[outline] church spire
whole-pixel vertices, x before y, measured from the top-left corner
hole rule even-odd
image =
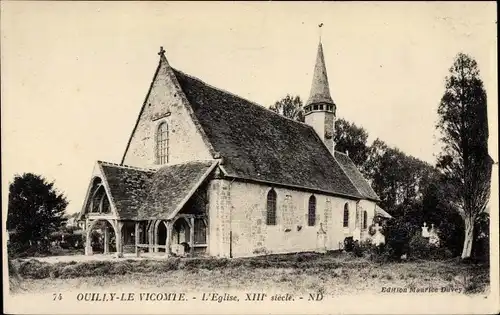
[[[336,115],[336,106],[332,99],[330,92],[329,85],[321,40],[321,33],[317,53],[310,95],[304,107],[304,117],[305,123],[311,126],[322,140],[330,152],[333,154],[335,146],[334,139],[334,135],[335,131],[334,127]],[[320,30],[323,25],[322,22],[319,26]]]
[[[310,94],[309,98],[306,104],[308,106],[314,104],[325,104],[334,105],[330,92],[328,79],[324,57],[322,44],[320,39],[317,54],[312,83]]]

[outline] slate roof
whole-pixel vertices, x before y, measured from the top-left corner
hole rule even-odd
[[[368,182],[363,176],[359,170],[349,157],[345,154],[337,151],[335,153],[335,157],[342,167],[345,172],[357,189],[362,196],[368,199],[379,201],[379,198]]]
[[[392,216],[384,210],[377,205],[376,206],[375,211],[375,215],[378,216],[390,219],[392,218]]]
[[[105,179],[108,185],[111,194],[110,199],[114,204],[118,212],[119,217],[125,219],[131,219],[136,217],[148,195],[148,182],[154,176],[154,171],[150,170],[129,167],[103,162],[99,162],[101,168]]]
[[[311,87],[310,95],[306,103],[306,107],[308,105],[320,103],[334,104],[330,92],[328,79],[324,57],[322,45],[320,41],[318,48],[315,66],[313,75],[313,79]]]
[[[213,160],[206,162],[193,162],[182,164],[167,166],[162,168],[155,173],[150,182],[149,189],[149,193],[141,212],[141,219],[154,219],[169,218],[174,217],[176,213],[185,203],[201,183],[214,164]]]
[[[191,106],[196,117],[213,148],[223,157],[223,168],[231,176],[315,190],[355,198],[363,198],[342,168],[310,126],[284,117],[256,104],[229,93],[208,85],[200,80],[173,69],[178,81]]]
[[[104,177],[109,187],[110,191],[111,199],[114,204],[121,219],[133,219],[137,220],[158,219],[166,219],[174,215],[176,211],[181,208],[201,182],[208,174],[207,174],[215,165],[216,161],[208,161],[204,162],[191,162],[183,164],[165,166],[156,171],[108,163],[104,162],[100,162]]]

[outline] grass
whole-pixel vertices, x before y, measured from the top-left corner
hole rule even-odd
[[[345,253],[318,254],[314,253],[301,253],[299,254],[277,255],[233,259],[193,258],[158,260],[118,260],[78,262],[74,261],[52,263],[39,261],[35,259],[13,261],[21,280],[19,285],[27,291],[39,291],[51,288],[85,288],[112,287],[122,288],[129,285],[139,289],[176,287],[177,290],[196,291],[215,289],[225,289],[244,290],[269,288],[276,291],[291,292],[316,292],[326,294],[345,294],[358,291],[380,292],[382,287],[426,287],[430,286],[439,288],[449,286],[462,288],[463,293],[479,293],[489,289],[489,267],[485,265],[462,264],[456,259],[436,261],[418,261],[399,263],[377,263]]]

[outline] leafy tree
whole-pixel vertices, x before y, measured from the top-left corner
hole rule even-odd
[[[436,127],[442,135],[443,150],[438,160],[438,167],[447,178],[453,188],[449,196],[454,206],[464,221],[465,225],[465,235],[462,253],[462,259],[471,257],[475,221],[478,215],[483,212],[489,200],[492,163],[488,153],[488,145],[487,98],[483,83],[479,76],[479,71],[475,60],[463,53],[459,53],[450,69],[450,73],[446,80],[445,91],[438,108],[439,120]]]
[[[377,138],[370,147],[367,159],[363,167],[365,175],[371,180],[372,186],[381,199],[381,206],[394,216],[405,215],[417,209],[421,209],[425,191],[431,182],[436,173],[436,169],[431,165],[416,158],[405,154],[398,149],[390,147],[384,142]]]
[[[362,168],[368,156],[369,151],[369,147],[367,146],[368,134],[366,130],[341,118],[335,121],[335,134],[334,138],[335,144],[335,149],[340,152],[348,152],[349,156],[358,168]]]
[[[284,116],[285,117],[299,121],[304,123],[303,106],[303,102],[299,96],[294,97],[288,94],[284,98],[280,100],[275,102],[275,104],[270,106],[270,110],[271,110]]]
[[[55,189],[53,182],[49,182],[42,176],[30,173],[26,173],[21,176],[16,175],[9,187],[9,201],[8,206],[7,229],[13,232],[14,236],[11,241],[20,245],[26,245],[30,242],[42,241],[49,237],[50,233],[58,229],[65,222],[64,212],[68,203],[66,197]]]
[[[428,224],[434,223],[438,229],[441,242],[444,246],[450,250],[453,256],[459,256],[461,253],[464,237],[464,224],[459,214],[454,210],[453,206],[450,202],[448,197],[452,188],[445,177],[438,173],[433,178],[427,187],[424,192],[422,208],[422,220]]]

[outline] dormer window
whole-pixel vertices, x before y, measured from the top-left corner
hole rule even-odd
[[[168,161],[168,124],[165,122],[163,122],[158,125],[156,136],[156,158],[157,164],[161,164],[159,165],[166,164]]]

